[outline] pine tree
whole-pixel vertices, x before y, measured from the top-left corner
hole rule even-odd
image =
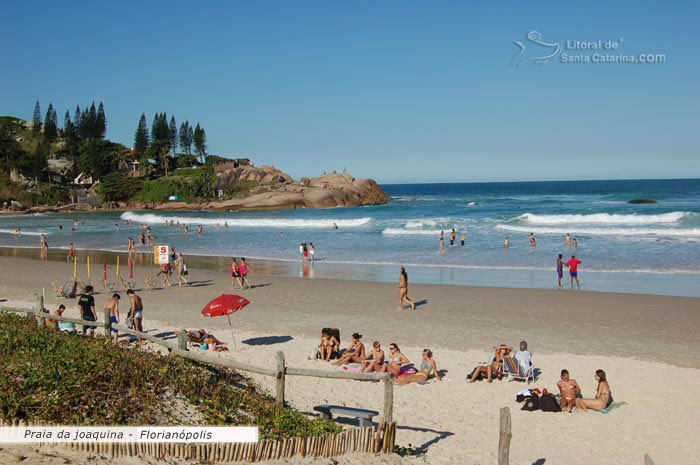
[[[79,140],[81,136],[80,131],[80,125],[82,117],[82,115],[79,104],[77,106],[74,114],[73,123],[73,134],[76,140]]]
[[[85,129],[86,127],[87,138],[91,140],[98,138],[97,135],[97,112],[93,101],[88,112],[88,117],[86,118],[86,122]]]
[[[49,144],[55,140],[57,135],[57,122],[56,113],[51,103],[50,102],[44,121],[44,132],[43,137],[45,143]]]
[[[104,110],[103,104],[104,103],[100,102],[96,118],[96,130],[95,137],[101,139],[105,138],[106,132],[106,116]]]
[[[201,163],[204,163],[206,152],[206,135],[204,129],[200,127],[199,122],[195,129],[193,138],[195,149],[199,155]]]
[[[184,124],[183,122],[180,127],[180,136],[179,136],[181,148],[189,155],[191,155],[191,148],[193,141],[193,132],[187,120]]]
[[[64,117],[63,136],[69,141],[73,139],[73,128],[72,123],[70,118],[70,114],[68,110],[66,110]]]
[[[176,122],[174,116],[171,116],[169,127],[169,135],[170,147],[174,156],[176,155],[177,147],[177,129]]]
[[[39,101],[37,100],[34,111],[33,116],[33,122],[32,131],[35,135],[39,133],[41,130],[41,123],[42,125],[41,116],[41,111]]]
[[[142,112],[135,135],[134,146],[134,150],[140,154],[143,154],[147,149],[149,145],[149,137],[145,114]]]

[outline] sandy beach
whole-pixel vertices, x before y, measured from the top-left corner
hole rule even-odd
[[[691,464],[700,462],[700,446],[690,439],[699,433],[700,402],[690,389],[700,382],[700,363],[696,355],[700,349],[700,299],[694,298],[531,289],[509,289],[430,285],[409,285],[409,295],[419,304],[415,311],[397,311],[397,284],[325,279],[312,280],[255,274],[251,274],[253,289],[235,292],[247,297],[252,303],[232,317],[238,350],[218,355],[260,365],[274,365],[274,353],[282,349],[290,366],[338,369],[306,357],[317,343],[320,327],[340,327],[343,348],[348,345],[350,333],[360,332],[366,345],[377,339],[385,347],[396,342],[411,361],[418,362],[422,348],[432,348],[439,368],[444,371],[444,381],[396,388],[394,414],[399,426],[397,445],[418,447],[425,452],[424,458],[389,458],[387,463],[478,464],[496,463],[499,407],[509,406],[513,417],[512,464],[594,464],[643,463],[643,453],[649,453],[658,463]],[[532,386],[555,391],[561,368],[567,368],[582,387],[585,398],[595,394],[594,370],[605,369],[615,400],[628,403],[608,414],[590,413],[559,414],[521,411],[514,396],[526,386],[521,382],[465,383],[465,374],[479,362],[487,359],[490,347],[501,342],[514,346],[527,339],[536,366],[543,372]],[[226,342],[232,342],[226,319],[206,319],[198,312],[212,298],[230,290],[230,279],[225,272],[192,268],[190,276],[194,286],[140,292],[144,302],[144,329],[154,335],[181,329],[205,328]],[[6,274],[0,286],[3,305],[30,306],[35,294],[46,288],[46,306],[52,311],[60,301],[68,304],[67,316],[79,316],[75,301],[55,298],[50,283],[70,278],[73,265],[51,261],[43,263],[30,258],[2,256],[0,262]],[[329,403],[381,410],[383,389],[375,383],[291,377],[287,378],[287,399],[292,406],[312,415],[314,405]],[[292,463],[366,463],[366,457],[348,457],[333,461],[293,459]],[[137,287],[142,287],[149,268],[136,267]],[[96,299],[99,309],[106,298],[100,281],[96,286]],[[258,378],[263,386],[272,387],[272,379]],[[92,276],[102,276],[100,265]]]

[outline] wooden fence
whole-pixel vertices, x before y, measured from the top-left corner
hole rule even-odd
[[[286,376],[305,376],[325,378],[367,381],[384,381],[383,414],[376,430],[372,427],[366,428],[355,428],[339,434],[330,434],[321,438],[294,438],[293,445],[287,441],[285,446],[274,440],[261,440],[258,444],[267,442],[269,450],[262,452],[254,444],[251,451],[236,453],[246,460],[257,460],[248,457],[260,457],[266,454],[284,454],[292,450],[294,455],[302,451],[302,455],[322,456],[326,453],[372,452],[393,453],[395,441],[395,424],[393,420],[393,373],[358,373],[287,367],[283,351],[276,352],[275,366],[271,368],[255,366],[233,360],[209,356],[188,351],[186,332],[182,330],[177,332],[177,343],[169,342],[139,331],[111,323],[108,309],[104,309],[103,322],[97,322],[54,315],[44,312],[44,304],[43,295],[38,295],[33,310],[1,307],[0,311],[23,313],[35,318],[40,327],[45,326],[45,319],[56,321],[72,322],[77,325],[96,326],[103,327],[105,338],[110,338],[112,329],[144,339],[166,348],[174,354],[191,360],[218,366],[274,377],[276,381],[275,397],[276,403],[280,407],[284,405]],[[199,454],[213,454],[206,457],[213,457],[216,451],[214,445],[200,445],[196,446]],[[159,444],[170,450],[178,450],[179,444]],[[188,449],[186,458],[193,458],[192,450]],[[245,449],[245,444],[239,444],[237,449]],[[148,445],[140,444],[139,452]],[[278,455],[270,458],[286,457],[288,455]],[[223,443],[217,447],[225,447]],[[365,431],[360,434],[355,431]]]

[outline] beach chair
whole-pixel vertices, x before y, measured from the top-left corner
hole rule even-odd
[[[517,380],[521,380],[525,381],[529,384],[530,382],[535,380],[534,371],[535,369],[533,365],[528,370],[524,370],[523,368],[515,358],[511,357],[505,357],[503,364],[503,375],[510,381],[514,379]]]

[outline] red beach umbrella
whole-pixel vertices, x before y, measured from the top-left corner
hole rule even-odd
[[[230,315],[243,308],[250,303],[248,300],[240,296],[227,294],[223,294],[208,303],[201,311],[203,315],[208,317],[227,316],[235,348],[235,339],[230,319]]]

